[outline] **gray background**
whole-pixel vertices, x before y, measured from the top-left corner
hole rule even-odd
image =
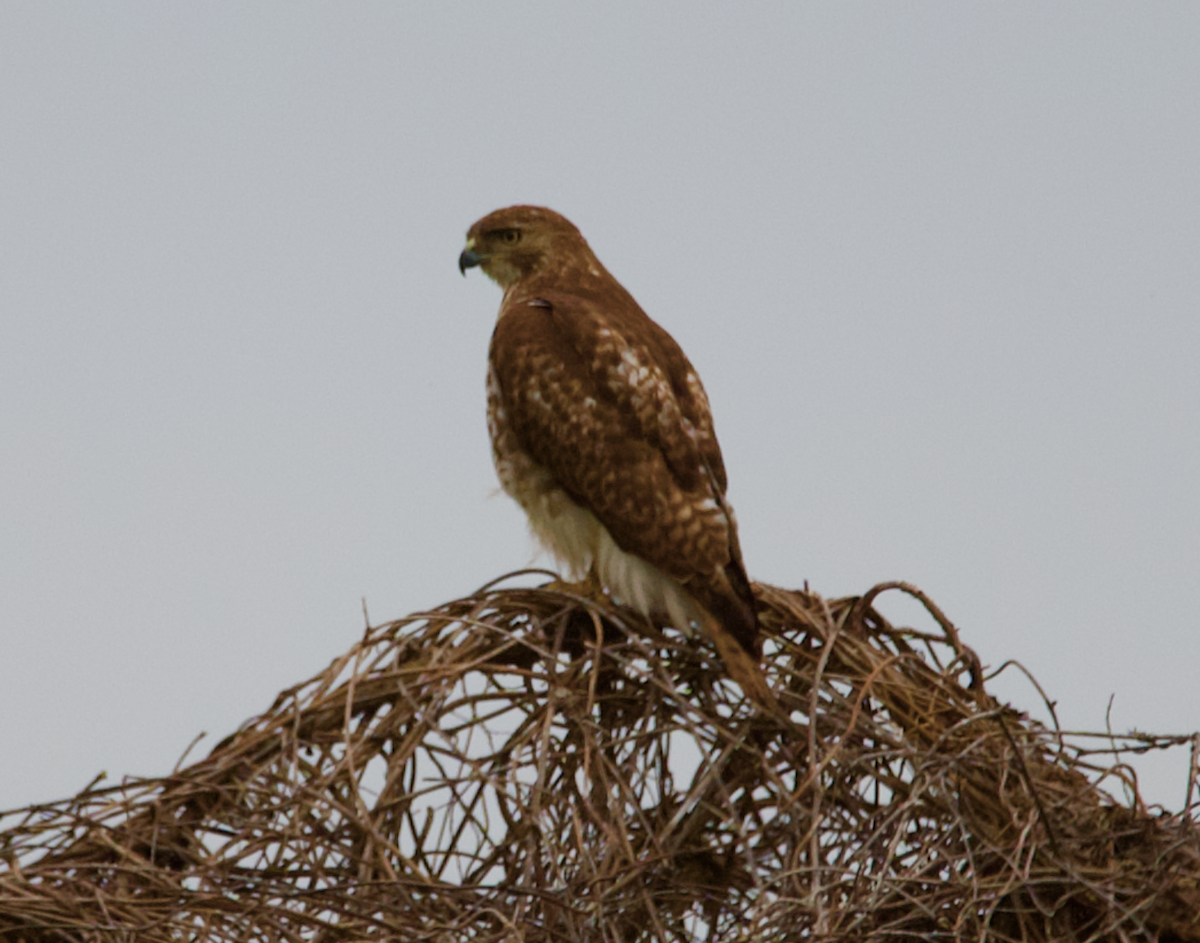
[[[605,264],[685,347],[711,394],[752,577],[840,596],[895,577],[916,581],[940,603],[989,665],[1016,658],[1039,678],[1070,728],[1112,727],[1182,733],[1200,728],[1200,637],[1193,608],[1200,570],[1200,378],[1200,7],[1194,4],[355,4],[36,4],[0,4],[0,808],[72,794],[99,772],[164,774],[201,730],[201,751],[352,644],[363,629],[363,599],[375,624],[444,602],[534,558],[519,510],[495,490],[483,414],[484,357],[500,292],[477,272],[464,281],[454,267],[466,228],[486,211],[518,201],[548,204],[577,222]],[[1185,751],[1138,761],[1148,798],[1177,809],[1184,799]],[[1022,708],[1037,709],[1038,693],[1013,673],[991,687]],[[926,627],[916,610],[892,600],[886,611]]]

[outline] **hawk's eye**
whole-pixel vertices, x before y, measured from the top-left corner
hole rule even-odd
[[[509,245],[515,245],[520,241],[521,235],[520,231],[516,229],[504,229],[499,232],[499,237],[502,242]]]

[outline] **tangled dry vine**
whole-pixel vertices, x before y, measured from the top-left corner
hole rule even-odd
[[[848,600],[758,585],[768,677],[791,715],[790,725],[753,713],[710,653],[624,609],[550,589],[502,588],[498,583],[462,600],[376,628],[315,678],[294,687],[200,760],[160,779],[131,781],[6,815],[0,838],[0,941],[171,940],[639,941],[644,940],[1200,940],[1200,834],[1191,805],[1176,815],[1144,808],[1129,777],[1127,802],[1110,797],[1100,781],[1124,775],[1113,738],[1067,737],[992,699],[979,661],[932,602],[913,587],[890,583]],[[879,592],[907,592],[924,602],[939,631],[895,628],[873,606]],[[1137,736],[1140,749],[1191,745],[1196,784],[1196,739]]]

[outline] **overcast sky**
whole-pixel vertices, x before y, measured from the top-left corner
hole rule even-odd
[[[1016,658],[1040,680],[1068,728],[1104,729],[1110,697],[1112,727],[1181,734],[1200,729],[1200,633],[1193,607],[1200,584],[1200,15],[1198,4],[320,4],[36,3],[0,4],[0,808],[73,794],[99,773],[162,775],[202,730],[201,754],[290,685],[322,669],[373,623],[438,605],[535,559],[520,510],[496,490],[484,418],[485,353],[501,292],[476,271],[461,279],[455,265],[467,226],[490,210],[519,201],[547,204],[576,222],[606,265],[683,345],[709,388],[751,577],[837,597],[906,578],[933,595],[988,665]],[[1138,762],[1149,800],[1181,807],[1188,760],[1184,751]],[[1021,709],[1037,708],[1038,693],[1014,674],[990,686]]]

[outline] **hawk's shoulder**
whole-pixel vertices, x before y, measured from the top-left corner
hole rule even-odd
[[[616,409],[624,419],[624,431],[661,451],[682,485],[693,486],[698,475],[711,478],[717,492],[723,494],[728,484],[713,425],[709,403],[697,372],[672,336],[646,315],[625,290],[616,284],[614,291],[568,291],[542,286],[506,297],[492,340],[491,359],[502,383],[568,382],[575,397],[590,397]]]

